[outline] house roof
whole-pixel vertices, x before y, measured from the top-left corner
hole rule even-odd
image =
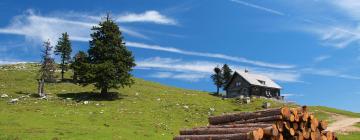
[[[263,75],[255,74],[247,72],[236,72],[235,70],[235,72],[229,83],[226,85],[225,90],[228,86],[233,80],[236,75],[238,75],[242,77],[248,82],[252,85],[260,86],[265,87],[281,89],[281,86],[280,86],[268,77]]]

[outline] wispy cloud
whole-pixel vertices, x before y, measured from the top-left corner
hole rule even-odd
[[[281,95],[287,98],[301,97],[305,96],[302,94],[298,94],[288,93],[285,93],[281,94]]]
[[[286,15],[284,13],[270,8],[268,8],[258,5],[250,3],[240,0],[229,0],[231,1],[245,6],[253,8],[267,12],[273,14],[282,16]]]
[[[308,32],[317,34],[318,35],[320,40],[324,43],[321,43],[327,46],[332,46],[338,48],[344,48],[348,46],[353,43],[360,43],[360,28],[356,27],[342,27],[336,26],[322,25],[320,26],[312,25],[309,27],[307,27],[303,29]]]
[[[185,72],[186,73],[167,72],[156,72],[152,74],[151,73],[150,77],[164,79],[174,79],[188,81],[193,82],[197,82],[202,79],[208,78],[208,74],[206,73],[192,73],[194,72],[189,73]]]
[[[75,13],[64,13],[51,16],[44,16],[37,14],[32,10],[28,10],[25,14],[14,17],[9,25],[5,27],[0,28],[0,33],[5,34],[10,34],[21,35],[25,36],[28,41],[34,41],[41,42],[50,39],[51,43],[56,43],[55,42],[62,32],[67,32],[71,35],[71,39],[75,41],[88,41],[90,37],[91,29],[94,25],[95,27],[101,19],[101,15],[91,15]],[[156,11],[147,11],[142,14],[137,14],[129,13],[116,17],[116,21],[121,22],[148,22],[158,24],[170,24],[168,25],[176,24],[175,20],[174,20],[163,15]],[[125,26],[121,26],[120,29],[126,34],[135,37],[145,39],[149,39],[149,37]]]
[[[282,64],[277,64],[259,61],[247,59],[247,58],[232,56],[227,55],[223,54],[214,53],[198,52],[182,50],[177,48],[169,47],[165,47],[157,45],[151,45],[142,43],[132,42],[127,42],[127,46],[132,47],[145,49],[149,49],[153,50],[169,52],[187,55],[198,56],[204,57],[215,58],[233,61],[235,62],[239,62],[243,63],[250,64],[257,66],[273,68],[286,69],[294,68],[295,67],[294,65]]]
[[[324,76],[340,78],[354,80],[360,80],[360,76],[346,74],[335,70],[330,69],[310,68],[305,68],[300,70],[298,70],[305,74],[310,74]]]
[[[31,62],[24,61],[12,60],[1,60],[0,58],[0,65],[13,64],[29,63]]]
[[[140,14],[134,13],[128,13],[121,15],[117,16],[116,19],[117,22],[121,22],[125,23],[130,22],[146,22],[159,24],[170,25],[176,25],[178,24],[175,19],[173,19],[161,14],[158,11],[152,10],[141,13]]]
[[[332,57],[328,55],[321,55],[319,56],[315,58],[314,57],[314,62],[319,63],[317,62],[321,62],[330,58]]]
[[[208,78],[212,73],[213,68],[217,66],[221,66],[223,63],[218,62],[200,61],[184,61],[180,59],[176,59],[157,57],[152,57],[154,58],[150,58],[142,60],[136,62],[137,64],[137,68],[144,69],[150,69],[160,71],[170,71],[175,72],[184,73],[184,75],[177,75],[177,77],[181,77],[183,78],[188,76],[185,76],[190,74],[188,73],[192,73],[193,74],[187,77]],[[236,71],[242,71],[246,68],[252,72],[265,75],[270,77],[275,80],[279,81],[288,82],[299,82],[300,74],[296,73],[297,72],[286,71],[282,71],[267,69],[266,70],[259,68],[248,67],[237,65],[231,65],[232,69]],[[163,74],[158,77],[173,76],[171,75],[165,75],[162,73]],[[194,75],[199,75],[197,76]]]

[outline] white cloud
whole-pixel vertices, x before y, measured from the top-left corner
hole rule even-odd
[[[265,62],[260,61],[252,60],[245,58],[233,56],[231,56],[223,54],[211,53],[201,52],[197,52],[182,50],[177,48],[169,47],[165,47],[157,45],[152,45],[134,42],[127,42],[127,46],[132,47],[138,48],[155,50],[169,52],[187,55],[198,56],[204,57],[215,58],[233,61],[235,62],[239,62],[243,63],[250,64],[257,66],[273,68],[284,69],[288,69],[296,67],[294,65],[282,64],[277,64]]]
[[[29,41],[34,41],[38,43],[50,39],[51,43],[55,43],[59,36],[64,32],[68,32],[70,35],[70,39],[77,41],[89,41],[90,37],[91,29],[94,25],[95,27],[101,19],[101,16],[98,16],[82,14],[69,12],[50,16],[44,16],[37,14],[35,14],[32,10],[28,10],[25,14],[14,17],[9,25],[0,29],[0,33],[4,34],[8,34],[23,35]],[[118,20],[124,22],[150,22],[158,24],[173,24],[174,21],[170,21],[170,19],[162,15],[156,11],[148,11],[143,14],[143,16],[138,15],[129,13],[124,16],[120,16]],[[141,33],[137,32],[132,29],[122,26],[120,28],[125,34],[136,37],[146,39],[150,38]]]
[[[192,82],[196,82],[202,79],[208,78],[208,74],[206,73],[194,73],[186,72],[182,73],[166,72],[157,72],[149,76],[154,78],[169,79],[174,79],[188,81]]]
[[[331,20],[329,23],[329,20],[319,22],[315,21],[311,21],[311,25],[307,25],[304,30],[311,33],[314,33],[319,36],[319,38],[322,42],[322,44],[326,46],[330,46],[338,48],[344,48],[352,44],[360,44],[360,23],[359,25],[360,17],[360,3],[356,0],[333,0],[329,1],[324,1],[324,8],[330,4],[330,6],[326,8],[333,10],[331,11],[337,14],[335,15],[342,20]],[[320,19],[324,17],[323,15],[320,15]]]
[[[282,16],[286,15],[284,13],[273,9],[268,8],[258,5],[250,3],[240,0],[229,0],[231,1],[245,6],[253,8],[264,11],[270,13]]]
[[[320,26],[306,27],[305,31],[307,31],[311,33],[314,33],[318,35],[320,40],[322,41],[324,45],[328,46],[332,46],[338,48],[344,48],[353,43],[360,43],[360,28],[356,27],[347,27],[331,26],[324,25]]]
[[[296,94],[286,93],[284,94],[280,94],[283,96],[288,98],[295,97],[302,97],[305,95],[301,94]]]
[[[138,14],[134,13],[129,13],[122,15],[118,16],[116,19],[117,22],[147,22],[160,24],[171,25],[175,25],[178,23],[173,19],[168,17],[159,13],[159,12],[154,10],[150,10],[143,13]]]
[[[356,19],[360,19],[360,4],[358,0],[330,0],[332,1],[327,1],[329,2],[336,7],[340,8],[341,10],[345,12],[350,16]]]
[[[222,66],[223,64],[218,62],[200,61],[183,61],[179,59],[164,58],[158,57],[150,58],[136,62],[137,66],[135,67],[142,69],[150,69],[164,71],[170,71],[174,72],[183,73],[183,75],[179,75],[175,76],[164,73],[160,73],[159,77],[173,77],[181,79],[182,78],[188,78],[192,77],[201,78],[208,78],[213,72],[213,68],[217,66]],[[252,72],[265,75],[275,80],[285,82],[300,82],[299,77],[300,79],[300,74],[296,73],[297,72],[272,70],[268,69],[264,70],[260,68],[245,67]],[[244,71],[245,66],[235,65],[231,65],[231,68],[236,71]]]
[[[300,71],[305,74],[310,74],[323,76],[334,77],[346,79],[356,80],[360,80],[360,76],[351,75],[342,73],[338,71],[330,69],[324,69],[308,68],[303,68],[305,69],[301,69]]]
[[[29,63],[33,63],[31,62],[24,61],[12,60],[0,60],[0,65],[11,64],[16,64]]]
[[[332,57],[328,55],[321,55],[319,56],[315,58],[314,57],[314,62],[321,62],[330,58]]]

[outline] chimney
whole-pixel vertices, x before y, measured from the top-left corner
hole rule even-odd
[[[246,69],[243,71],[246,73],[250,72]]]

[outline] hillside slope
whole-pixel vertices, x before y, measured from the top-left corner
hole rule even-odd
[[[234,99],[229,99],[223,100],[208,94],[207,92],[195,91],[166,86],[156,83],[135,78],[136,84],[129,88],[123,88],[112,92],[118,92],[119,98],[115,100],[99,99],[94,97],[99,95],[95,89],[91,86],[83,87],[70,83],[55,83],[46,85],[46,91],[49,95],[49,100],[43,100],[33,97],[37,90],[37,84],[35,80],[37,69],[36,64],[20,64],[16,65],[4,66],[0,70],[0,94],[6,94],[11,97],[5,98],[0,98],[0,139],[34,139],[38,140],[61,139],[125,139],[129,140],[136,139],[172,139],[173,136],[178,134],[179,128],[187,128],[206,125],[208,116],[221,114],[225,112],[244,111],[249,111],[261,109],[263,102],[271,102],[272,107],[276,107],[283,106],[283,103],[265,99],[254,99],[251,104],[242,104]],[[14,104],[8,103],[9,99],[18,98],[21,100]],[[318,114],[324,118],[328,118],[329,116],[320,112]]]

